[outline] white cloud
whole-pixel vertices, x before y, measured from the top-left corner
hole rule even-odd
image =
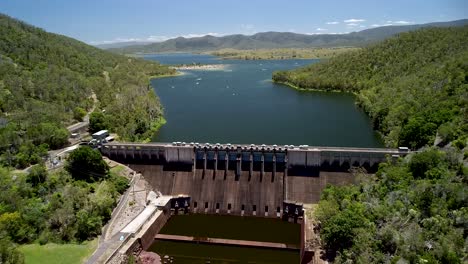
[[[373,24],[369,27],[378,27],[391,26],[395,24],[390,23],[386,23],[384,24]]]
[[[150,36],[147,38],[146,39],[147,41],[156,42],[161,42],[166,40],[170,38],[166,36],[159,36],[155,35],[157,36]]]
[[[331,21],[333,22],[326,22],[327,25],[335,25],[340,23],[336,21]]]
[[[412,24],[415,22],[401,20],[399,21],[386,21],[387,24],[396,24],[401,25],[408,24]]]
[[[347,23],[349,24],[345,24],[349,27],[354,27],[360,25],[356,23]]]
[[[304,33],[302,34],[309,35],[325,35],[323,34],[330,35],[344,34],[348,34],[350,32],[330,32],[322,33],[318,32],[314,32],[312,33]]]
[[[414,24],[414,22],[410,21],[401,20],[397,21],[394,21],[388,20],[384,22],[386,23],[378,24],[373,24],[369,27],[381,27],[385,26],[400,25]]]
[[[357,23],[364,22],[367,20],[363,19],[357,19],[351,18],[353,19],[349,19],[342,21],[345,23]]]
[[[216,36],[220,36],[224,35],[219,33],[213,32],[208,32],[210,33],[196,34],[188,34],[180,36],[181,37],[187,38],[191,38],[202,37],[207,35]],[[174,38],[173,36],[172,38]]]
[[[317,28],[316,31],[326,31],[329,29],[321,28]]]

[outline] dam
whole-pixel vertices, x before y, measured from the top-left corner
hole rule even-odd
[[[345,184],[354,182],[354,175],[348,171],[355,167],[365,168],[367,172],[375,172],[379,163],[407,155],[408,149],[328,147],[312,147],[305,145],[296,146],[258,145],[207,144],[174,142],[175,143],[150,143],[146,144],[128,143],[106,143],[100,147],[101,153],[111,159],[126,164],[134,170],[140,172],[151,185],[153,189],[158,190],[164,195],[180,196],[180,199],[173,199],[171,206],[173,210],[189,210],[194,213],[223,214],[231,215],[273,217],[296,222],[303,215],[302,204],[318,203],[322,190],[329,184]]]

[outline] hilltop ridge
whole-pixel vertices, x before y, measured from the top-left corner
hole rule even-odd
[[[199,37],[189,38],[179,37],[160,42],[148,44],[136,44],[130,41],[127,46],[125,43],[120,43],[118,47],[114,46],[118,44],[97,45],[98,47],[107,48],[113,52],[126,54],[133,53],[149,53],[172,52],[200,52],[217,50],[222,49],[261,49],[284,48],[300,48],[323,47],[358,46],[362,46],[379,41],[399,33],[418,29],[424,27],[438,27],[461,26],[468,24],[468,19],[464,19],[447,22],[440,22],[412,25],[378,27],[344,34],[317,34],[311,35],[288,32],[262,32],[251,35],[236,34],[218,37],[210,35]]]

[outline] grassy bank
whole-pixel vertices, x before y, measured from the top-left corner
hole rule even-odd
[[[54,244],[52,243],[44,245],[34,244],[29,244],[20,246],[19,249],[24,255],[26,264],[40,264],[44,263],[53,264],[60,264],[64,263],[71,264],[79,264],[84,262],[94,251],[96,249],[98,240],[94,238],[94,240],[86,242],[82,244]]]

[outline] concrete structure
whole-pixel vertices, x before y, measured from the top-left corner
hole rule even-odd
[[[92,134],[92,137],[93,139],[98,141],[101,142],[106,138],[109,137],[109,133],[108,130],[101,130],[97,132]]]
[[[257,145],[206,144],[202,145],[194,143],[188,144],[178,142],[174,143],[156,143],[146,144],[124,143],[110,143],[102,145],[100,149],[103,155],[129,165],[133,169],[140,172],[151,185],[165,195],[187,195],[190,209],[194,213],[209,213],[262,216],[267,217],[281,217],[288,219],[301,217],[302,203],[317,203],[322,190],[328,184],[341,184],[353,182],[355,177],[348,171],[352,167],[363,167],[370,172],[374,172],[380,162],[408,154],[407,149],[351,148],[295,146]],[[296,207],[300,210],[284,210]]]
[[[288,250],[300,250],[300,247],[295,245],[290,245],[282,243],[265,242],[242,240],[227,239],[217,238],[200,238],[187,236],[173,235],[161,234],[157,234],[155,237],[156,240],[174,241],[183,242],[188,242],[200,244],[206,244],[225,245],[247,247],[260,248],[264,248]]]

